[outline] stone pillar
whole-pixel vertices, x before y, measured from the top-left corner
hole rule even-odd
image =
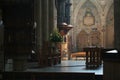
[[[68,24],[70,24],[70,7],[71,5],[70,0],[66,0],[65,7],[65,22]]]
[[[35,0],[34,7],[34,17],[35,15],[34,20],[34,27],[36,23],[36,35],[35,33],[36,37],[36,48],[39,50],[41,48],[42,44],[42,24],[41,26],[42,22],[42,19],[41,21],[42,17],[41,18],[42,14],[42,9],[41,11],[42,7],[41,4],[43,3],[41,1],[43,0]]]
[[[50,0],[43,0],[42,3],[42,35],[45,35],[43,36],[42,37],[43,43],[47,41],[48,41],[48,36],[49,38],[48,34],[49,36],[49,27],[48,24],[49,26],[48,19],[48,15],[49,17],[48,13],[49,13],[48,9],[49,5],[48,7],[48,1]]]
[[[55,2],[55,0],[49,0],[49,34],[53,31],[54,25],[54,16],[55,18],[54,14]]]
[[[41,50],[39,54],[40,54],[39,57],[39,65],[42,67],[47,66],[48,62],[47,59],[47,54],[49,53],[48,50],[49,52],[48,47],[49,43],[48,45],[49,39],[49,0],[41,0],[41,18],[40,16],[41,26],[40,24],[41,28],[40,27],[41,31],[41,39],[42,37],[41,43],[42,41],[41,46]]]
[[[58,28],[64,21],[65,23],[65,0],[56,0],[57,13],[57,23],[58,25],[57,24]]]
[[[54,27],[57,27],[57,10],[55,2],[55,0],[54,1]]]
[[[120,25],[119,27],[120,23],[119,20],[120,22],[120,9],[119,11],[120,5],[120,1],[118,0],[114,0],[114,13],[115,21],[114,20],[115,29],[114,27],[115,32],[114,30],[115,34],[114,37],[115,35],[115,49],[116,47],[119,51],[120,49]]]

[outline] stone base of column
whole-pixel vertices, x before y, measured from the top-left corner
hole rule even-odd
[[[13,59],[13,70],[16,71],[25,71],[27,69],[28,65],[27,66],[28,62],[28,58],[27,60],[28,56],[21,56],[19,57],[15,57],[17,58]]]

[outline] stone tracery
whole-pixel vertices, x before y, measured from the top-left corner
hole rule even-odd
[[[74,36],[72,36],[73,41],[72,44],[78,44],[77,41],[78,43],[78,39],[76,38],[79,33],[83,30],[85,30],[89,35],[90,33],[91,32],[93,28],[97,28],[97,30],[100,34],[100,38],[99,41],[100,39],[100,43],[99,46],[100,44],[103,48],[106,44],[105,39],[105,35],[106,35],[104,31],[103,33],[103,29],[105,32],[106,27],[105,29],[107,23],[106,22],[106,17],[108,14],[108,12],[111,7],[110,7],[113,2],[112,0],[110,1],[112,2],[108,1],[107,5],[106,2],[107,0],[102,1],[96,0],[92,1],[94,0],[81,0],[77,1],[79,0],[74,1],[76,0],[71,0],[72,4],[71,13],[71,24],[75,26],[74,27],[70,32],[70,35],[73,35],[74,33]],[[95,19],[94,23],[95,21],[95,23],[89,27],[88,27],[85,25],[83,23],[84,18],[83,18],[86,12],[86,10],[85,9],[89,7],[91,10],[91,12],[92,14]],[[73,50],[79,47],[76,45],[72,45],[74,46]],[[103,3],[104,1],[105,5],[103,5]],[[112,13],[109,14],[113,15]],[[103,10],[104,7],[104,12]],[[86,22],[88,22],[87,20]]]

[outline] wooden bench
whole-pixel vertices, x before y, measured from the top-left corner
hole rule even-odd
[[[75,56],[76,60],[79,58],[84,58],[85,60],[86,56],[86,52],[75,52],[77,53],[72,53],[71,56],[71,58],[74,58]]]

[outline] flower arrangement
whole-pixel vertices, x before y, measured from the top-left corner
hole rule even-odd
[[[50,41],[53,42],[62,42],[63,40],[63,39],[57,28],[55,29],[54,29],[52,33],[50,35]]]

